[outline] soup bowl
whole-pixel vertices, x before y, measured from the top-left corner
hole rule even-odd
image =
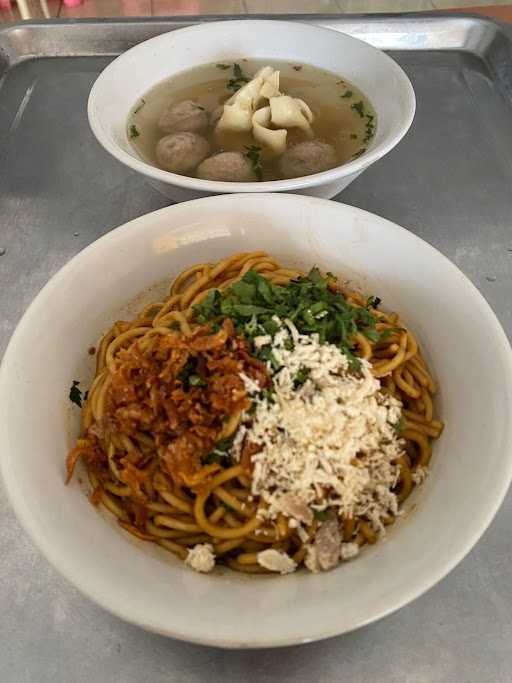
[[[328,198],[335,196],[372,164],[388,153],[408,131],[415,113],[415,96],[410,81],[401,68],[386,54],[362,41],[336,31],[307,24],[268,20],[238,20],[209,23],[181,29],[155,37],[132,48],[113,61],[100,75],[92,87],[88,103],[88,115],[91,129],[102,146],[119,161],[139,173],[171,200],[180,201],[219,193],[284,191]],[[321,173],[291,179],[248,183],[211,181],[180,175],[163,170],[144,161],[133,147],[128,137],[127,122],[131,109],[152,87],[176,74],[207,63],[235,62],[244,58],[272,62],[276,60],[308,64],[338,74],[358,87],[370,101],[376,112],[376,133],[365,152],[356,159]]]
[[[169,636],[222,647],[263,647],[301,643],[340,634],[373,621],[412,601],[446,575],[469,551],[494,517],[512,477],[512,356],[506,336],[487,303],[465,276],[439,252],[403,228],[356,208],[315,198],[279,194],[209,197],[165,208],[139,218],[106,235],[77,255],[49,282],[29,308],[10,341],[0,372],[0,465],[8,494],[23,525],[53,564],[91,599],[128,621]],[[439,387],[435,409],[447,426],[434,445],[429,477],[406,501],[405,513],[378,544],[364,549],[356,559],[321,575],[302,571],[286,576],[245,575],[220,567],[208,575],[197,574],[161,547],[137,539],[120,528],[109,513],[90,504],[80,484],[83,472],[65,486],[65,457],[79,430],[80,411],[68,399],[71,383],[78,379],[84,389],[91,385],[95,362],[87,351],[116,320],[133,318],[148,303],[156,301],[176,274],[195,263],[216,261],[238,251],[267,250],[283,263],[307,269],[314,264],[350,280],[352,285],[382,298],[385,310],[397,310],[415,333]]]

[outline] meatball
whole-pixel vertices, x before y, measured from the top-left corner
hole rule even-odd
[[[186,132],[180,132],[167,135],[160,140],[156,147],[156,157],[158,164],[162,169],[176,173],[187,175],[192,173],[196,168],[207,156],[210,150],[210,145],[206,139],[194,133]]]
[[[161,130],[166,133],[177,132],[189,132],[198,133],[203,131],[209,126],[209,114],[205,108],[190,100],[186,100],[182,102],[171,106],[165,109],[159,118],[158,125]]]
[[[294,145],[289,149],[284,152],[279,162],[280,171],[284,178],[292,178],[305,176],[327,170],[337,165],[337,161],[335,149],[329,144],[317,140],[313,140]]]
[[[258,180],[253,170],[249,161],[241,152],[221,152],[210,157],[202,162],[197,170],[197,177],[208,180],[234,182],[250,182]]]

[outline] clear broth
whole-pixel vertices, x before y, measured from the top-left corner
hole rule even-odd
[[[254,60],[238,60],[244,74],[250,78],[262,67],[269,64],[280,71],[280,90],[285,94],[302,99],[309,105],[315,117],[312,126],[314,138],[330,144],[336,150],[337,165],[341,165],[358,157],[365,152],[375,135],[376,121],[374,109],[366,96],[356,86],[337,75],[312,66]],[[148,91],[133,107],[127,122],[128,137],[140,157],[151,165],[159,167],[155,155],[156,144],[165,134],[158,127],[159,117],[168,106],[187,100],[192,100],[211,112],[224,103],[234,93],[226,88],[233,75],[232,65],[207,64],[179,74],[158,84]],[[211,154],[222,151],[237,151],[245,153],[252,144],[261,147],[261,181],[267,181],[283,179],[276,159],[252,137],[252,133],[232,133],[216,134],[212,125],[204,135],[211,145]],[[287,147],[311,139],[300,129],[288,129]]]

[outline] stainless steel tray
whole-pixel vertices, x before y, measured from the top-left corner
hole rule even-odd
[[[58,577],[22,534],[1,492],[0,581],[0,681],[205,681],[339,681],[417,682],[510,681],[512,677],[512,541],[509,531],[512,521],[512,499],[510,495],[484,540],[450,576],[421,599],[384,621],[339,639],[278,653],[221,653],[171,642],[125,625],[89,603]],[[341,30],[389,51],[411,77],[419,103],[414,125],[404,141],[340,195],[339,200],[373,211],[405,226],[437,247],[468,275],[489,300],[510,337],[512,333],[512,30],[504,25],[477,17],[429,14],[368,17],[295,17]],[[42,285],[73,255],[112,227],[168,203],[136,175],[111,159],[95,142],[86,122],[86,101],[92,82],[115,55],[149,37],[199,21],[188,17],[183,20],[98,21],[25,23],[0,30],[0,355],[22,313]]]

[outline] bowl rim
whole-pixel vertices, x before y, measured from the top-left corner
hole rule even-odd
[[[21,525],[52,566],[84,595],[116,617],[155,633],[183,641],[229,649],[270,648],[295,645],[321,640],[353,631],[393,613],[425,593],[447,575],[470,551],[489,527],[504,499],[512,479],[512,449],[508,449],[508,458],[504,462],[498,495],[487,505],[487,512],[480,515],[480,519],[459,551],[445,558],[423,584],[406,588],[395,602],[366,618],[357,619],[351,628],[320,627],[306,637],[288,635],[279,640],[267,640],[264,634],[251,642],[206,636],[197,633],[197,627],[182,622],[179,629],[158,627],[135,612],[128,606],[111,599],[100,590],[96,589],[94,575],[88,576],[71,560],[68,552],[56,546],[33,528],[33,515],[22,496],[16,496],[17,483],[10,466],[12,456],[0,457],[0,473],[10,502]],[[7,376],[11,365],[15,365],[17,340],[31,331],[31,317],[41,306],[45,306],[52,294],[73,269],[77,260],[102,248],[110,242],[114,242],[127,233],[140,231],[149,216],[158,218],[189,204],[205,206],[205,215],[209,205],[226,201],[226,195],[196,199],[147,213],[117,227],[96,240],[79,252],[54,274],[38,293],[24,313],[11,337],[0,366],[0,417],[4,414],[6,405],[13,396],[6,391]],[[512,351],[509,340],[491,307],[479,290],[455,264],[430,244],[405,228],[375,214],[352,206],[323,199],[284,194],[269,194],[261,198],[281,201],[307,202],[316,204],[320,210],[326,202],[344,207],[357,216],[371,216],[395,234],[405,235],[414,242],[432,253],[449,268],[475,302],[479,303],[479,312],[485,315],[485,322],[491,326],[496,345],[506,371],[503,376],[504,385],[512,397]],[[5,427],[0,430],[0,446],[6,451]],[[255,194],[248,193],[238,196],[242,199],[255,199]],[[512,445],[512,435],[508,444]]]
[[[103,70],[93,84],[88,98],[87,109],[89,125],[94,135],[103,148],[121,163],[151,179],[182,188],[202,192],[219,193],[256,192],[286,192],[324,185],[347,176],[359,173],[393,149],[407,133],[414,119],[416,108],[416,97],[411,81],[400,65],[382,50],[360,39],[330,28],[313,24],[270,19],[246,19],[214,21],[180,28],[159,35],[139,43],[117,57]],[[98,92],[115,68],[131,57],[136,51],[140,52],[148,48],[148,44],[163,40],[177,32],[207,32],[220,25],[241,26],[249,23],[262,25],[262,31],[267,24],[280,24],[284,29],[301,27],[310,30],[337,34],[341,40],[363,44],[368,51],[378,54],[380,59],[394,72],[402,88],[405,102],[403,121],[398,131],[374,147],[369,149],[356,159],[322,172],[290,179],[258,182],[236,182],[212,181],[181,175],[160,169],[126,152],[113,142],[101,123],[101,118],[97,112],[95,100]]]

